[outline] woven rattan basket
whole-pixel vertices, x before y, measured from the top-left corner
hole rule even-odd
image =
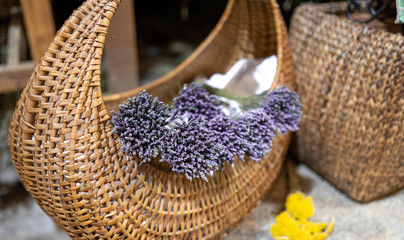
[[[298,158],[304,162],[352,198],[364,202],[379,198],[404,186],[404,37],[381,30],[351,22],[343,14],[346,8],[346,4],[322,4],[318,5],[305,5],[298,8],[293,17],[290,33],[293,56],[295,64],[297,87],[304,106],[302,110],[305,116],[301,123],[301,129],[296,136]]]
[[[142,89],[164,101],[169,101],[185,83],[190,81],[197,75],[209,76],[217,72],[226,72],[240,57],[260,58],[275,54],[278,58],[277,73],[273,86],[284,85],[294,89],[294,80],[291,56],[285,27],[275,0],[230,0],[221,19],[213,31],[188,59],[167,75],[146,86],[120,94],[103,97],[100,88],[100,67],[105,38],[111,20],[119,4],[120,0],[88,0],[65,22],[36,68],[23,91],[14,113],[10,127],[9,142],[14,165],[24,185],[47,214],[74,239],[206,239],[221,238],[241,221],[259,201],[260,197],[268,190],[279,171],[289,143],[290,135],[278,137],[273,144],[271,153],[260,162],[237,160],[234,167],[226,166],[225,171],[215,173],[208,181],[198,180],[188,181],[185,176],[173,173],[168,169],[156,164],[138,164],[138,160],[126,157],[119,149],[118,137],[111,132],[109,111],[116,108],[130,96],[137,95]]]

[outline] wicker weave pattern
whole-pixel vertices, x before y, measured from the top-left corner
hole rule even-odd
[[[277,138],[273,145],[273,150],[266,159],[258,163],[238,160],[233,168],[227,166],[224,172],[217,173],[207,182],[200,180],[189,181],[182,175],[174,174],[162,166],[154,164],[139,165],[136,159],[126,157],[119,149],[118,137],[111,132],[109,110],[114,109],[128,97],[135,95],[144,88],[150,93],[164,100],[168,100],[176,94],[183,83],[188,82],[197,74],[211,75],[216,72],[224,72],[241,57],[258,58],[276,54],[279,60],[275,85],[285,85],[294,88],[294,78],[286,31],[277,6],[274,0],[231,0],[217,26],[196,51],[188,59],[169,74],[142,88],[103,98],[100,87],[100,66],[104,43],[110,21],[121,0],[87,0],[69,19],[59,31],[29,80],[16,107],[10,127],[9,141],[13,162],[24,185],[46,213],[74,239],[206,239],[219,238],[235,227],[258,202],[260,197],[270,186],[278,173],[288,146],[290,135]]]
[[[302,6],[297,9],[293,18],[290,34],[296,73],[296,81],[306,117],[302,119],[301,128],[297,135],[297,153],[299,158],[352,198],[364,202],[379,198],[404,186],[404,37],[350,22],[333,14],[344,12],[346,4],[326,4],[324,5],[310,5]]]

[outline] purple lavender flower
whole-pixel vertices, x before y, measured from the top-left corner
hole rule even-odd
[[[253,109],[248,111],[240,117],[237,121],[239,138],[246,140],[246,144],[243,147],[243,149],[250,158],[256,161],[258,161],[270,152],[271,148],[272,142],[276,135],[274,128],[273,129],[274,124],[273,120],[272,120],[261,107],[257,109]]]
[[[245,154],[245,147],[243,147],[247,145],[247,140],[240,137],[238,133],[243,131],[244,128],[234,120],[230,119],[230,117],[222,115],[219,115],[214,118],[206,123],[207,128],[210,129],[217,138],[218,144],[224,146],[223,150],[219,154],[219,161],[222,166],[225,162],[234,163],[235,159],[235,156],[240,156],[238,157],[243,158]]]
[[[114,112],[111,121],[114,127],[113,132],[120,135],[119,140],[122,144],[122,151],[129,155],[133,155],[139,158],[144,162],[148,162],[153,158],[161,154],[161,160],[169,163],[172,167],[172,171],[184,174],[188,179],[201,178],[207,180],[206,176],[215,171],[226,162],[233,163],[236,155],[242,158],[246,155],[257,162],[270,151],[272,143],[277,131],[285,135],[289,131],[296,131],[301,118],[299,99],[297,94],[284,86],[266,94],[267,98],[258,102],[261,107],[247,111],[236,119],[224,115],[221,110],[220,103],[216,95],[211,94],[200,85],[193,83],[180,90],[180,95],[174,99],[175,112],[167,105],[143,91],[137,96],[120,105],[118,113]]]
[[[184,86],[184,88],[179,92],[179,96],[173,99],[174,107],[174,115],[182,115],[186,114],[189,116],[199,116],[203,118],[203,120],[215,118],[218,115],[222,114],[218,101],[217,96],[213,94],[210,94],[207,90],[203,88],[203,84],[199,85],[193,82],[193,83]]]
[[[219,165],[218,161],[220,154],[223,150],[223,146],[218,143],[218,136],[217,136],[205,126],[205,124],[200,117],[193,117],[188,120],[178,119],[175,121],[174,126],[170,131],[166,132],[164,139],[164,149],[161,155],[162,159],[160,160],[167,162],[172,165],[172,171],[184,174],[189,179],[198,178],[200,177],[207,181],[206,175],[210,175],[211,171],[217,171]]]
[[[298,94],[286,87],[280,87],[271,92],[268,93],[268,97],[261,105],[262,107],[272,120],[275,128],[279,133],[285,134],[289,131],[295,131],[299,130],[299,125],[301,118],[302,113],[300,109],[301,105],[299,102],[299,98]]]
[[[122,144],[121,150],[128,155],[133,155],[143,159],[143,162],[149,162],[151,158],[159,155],[162,143],[160,139],[165,135],[168,130],[165,126],[168,122],[171,116],[171,108],[156,98],[152,99],[152,95],[148,95],[144,89],[137,97],[128,98],[128,101],[120,105],[118,112],[113,112],[111,122],[114,127],[112,131],[120,136],[119,140]]]

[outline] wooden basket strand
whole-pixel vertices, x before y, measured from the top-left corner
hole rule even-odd
[[[216,72],[226,72],[240,57],[261,58],[276,54],[278,58],[277,74],[273,87],[280,85],[294,87],[294,77],[288,40],[285,27],[275,0],[230,0],[221,19],[213,31],[188,59],[167,75],[146,86],[120,94],[103,97],[100,87],[100,67],[105,39],[110,22],[121,0],[87,0],[65,23],[34,70],[17,104],[9,130],[9,143],[14,165],[24,185],[45,212],[74,239],[214,239],[222,237],[239,223],[259,201],[260,197],[268,190],[279,171],[289,143],[290,135],[279,137],[273,144],[271,153],[260,162],[237,160],[234,167],[226,166],[225,171],[215,173],[207,182],[198,179],[190,181],[180,174],[175,174],[155,164],[140,164],[132,157],[128,158],[120,150],[119,137],[111,132],[109,110],[115,109],[130,96],[134,96],[143,89],[167,102],[176,95],[182,84],[189,82],[197,75],[209,76]]]
[[[399,35],[349,21],[344,14],[346,4],[337,4],[306,5],[299,7],[294,14],[290,32],[298,91],[301,97],[304,117],[301,123],[301,129],[296,136],[298,158],[307,164],[337,187],[354,199],[364,202],[379,198],[404,187],[404,37]]]

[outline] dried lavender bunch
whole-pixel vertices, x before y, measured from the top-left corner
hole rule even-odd
[[[174,114],[178,115],[199,116],[203,118],[203,120],[210,119],[222,114],[219,102],[216,95],[210,94],[207,90],[203,88],[203,84],[197,84],[194,82],[185,86],[179,93],[178,97],[174,98],[173,102],[174,104]]]
[[[299,98],[298,94],[286,87],[279,87],[273,91],[269,92],[266,100],[264,100],[261,106],[270,117],[273,121],[273,125],[276,130],[282,134],[285,134],[289,131],[295,131],[299,130],[299,125],[301,118],[302,114],[300,109],[301,105],[299,102]]]
[[[218,159],[224,147],[220,144],[218,144],[218,137],[206,127],[201,117],[192,117],[188,120],[180,119],[175,120],[173,128],[167,132],[164,138],[164,149],[161,155],[162,159],[160,160],[167,162],[172,165],[172,171],[184,174],[190,181],[194,178],[202,178],[207,181],[206,175],[210,175],[211,171],[217,171],[219,166]]]
[[[298,95],[286,87],[282,87],[258,97],[257,109],[249,109],[236,119],[223,115],[217,95],[211,94],[200,85],[193,83],[183,88],[179,96],[174,99],[175,112],[167,105],[143,91],[137,96],[120,105],[118,113],[114,112],[111,121],[114,126],[113,132],[120,135],[120,141],[122,145],[122,151],[129,155],[133,155],[140,158],[145,162],[149,162],[152,158],[161,155],[161,160],[170,164],[173,171],[184,174],[188,179],[201,178],[207,180],[206,176],[215,171],[226,162],[233,163],[236,155],[242,158],[247,155],[253,160],[258,161],[270,152],[272,142],[276,135],[276,131],[285,134],[289,131],[296,131],[301,118],[299,99]]]
[[[224,146],[223,150],[219,154],[219,159],[221,166],[225,162],[234,163],[235,159],[235,156],[240,156],[238,157],[243,158],[245,154],[245,147],[248,143],[246,139],[241,138],[238,133],[242,132],[245,128],[235,120],[234,120],[227,116],[220,115],[205,123],[206,125],[217,137],[218,144]]]
[[[258,161],[271,151],[272,141],[276,135],[274,127],[274,122],[261,107],[257,109],[250,110],[243,114],[237,121],[238,129],[240,129],[239,133],[239,137],[246,140],[248,142],[243,147],[243,149],[250,158],[256,161]]]
[[[161,152],[161,138],[165,135],[168,130],[165,126],[168,124],[172,114],[172,108],[157,99],[157,97],[153,99],[151,95],[147,94],[144,89],[137,97],[128,98],[128,101],[120,105],[118,112],[113,112],[111,120],[113,126],[113,132],[120,136],[119,140],[122,144],[121,150],[128,155],[133,155],[140,158],[145,162],[149,162],[152,157],[158,156]]]

